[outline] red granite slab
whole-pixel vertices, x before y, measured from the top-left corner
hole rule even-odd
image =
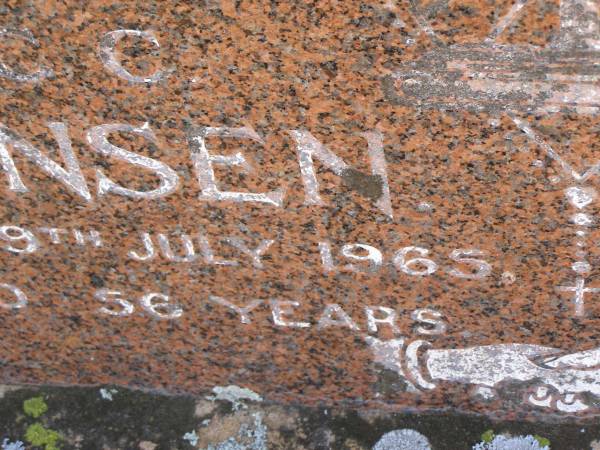
[[[450,408],[501,415],[597,415],[600,396],[598,202],[600,71],[598,16],[594,3],[575,0],[506,3],[477,1],[299,2],[166,1],[6,2],[0,7],[0,167],[1,171],[0,376],[5,382],[67,384],[112,383],[134,387],[200,394],[217,385],[240,384],[273,401],[401,410]]]

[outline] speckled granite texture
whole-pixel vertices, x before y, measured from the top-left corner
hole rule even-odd
[[[505,417],[596,416],[600,402],[598,339],[600,285],[595,165],[600,157],[600,117],[595,111],[600,77],[594,42],[569,44],[565,6],[557,1],[529,1],[501,31],[497,23],[516,7],[505,1],[221,1],[62,1],[24,2],[5,0],[0,6],[1,225],[0,378],[6,383],[112,384],[194,395],[228,383],[248,387],[270,401],[400,410],[453,408]],[[417,88],[397,71],[428,70],[433,78],[446,69],[451,79],[450,95],[439,85]],[[491,64],[515,83],[506,96],[497,75],[476,83]],[[467,81],[452,78],[452,70],[474,64]],[[82,172],[63,162],[69,142]],[[530,77],[560,81],[555,91]],[[570,85],[583,92],[570,104]],[[154,254],[146,255],[143,238],[152,242]],[[502,65],[516,63],[517,76]],[[250,306],[241,314],[230,306]]]

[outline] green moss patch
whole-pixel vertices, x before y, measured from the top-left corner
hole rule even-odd
[[[48,407],[44,400],[42,396],[38,396],[25,400],[23,404],[23,409],[26,414],[34,418],[38,418],[48,410]]]
[[[533,438],[539,443],[541,447],[548,446],[546,447],[550,447],[550,440],[546,438],[542,437],[538,435],[533,435]]]
[[[59,450],[59,446],[58,443],[61,437],[58,432],[45,428],[41,423],[34,423],[27,428],[25,435],[25,440],[34,446],[42,447],[46,450]]]
[[[482,442],[486,443],[490,443],[492,442],[494,438],[494,434],[493,430],[489,429],[488,428],[481,436],[481,438]]]

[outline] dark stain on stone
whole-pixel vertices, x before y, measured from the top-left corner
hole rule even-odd
[[[94,287],[101,288],[105,286],[103,279],[94,274],[93,273],[90,277],[91,282]]]
[[[393,105],[402,105],[406,102],[402,102],[402,98],[397,95],[395,85],[395,79],[389,75],[382,78],[381,83],[382,89],[385,99]]]
[[[351,189],[368,198],[375,200],[379,199],[383,192],[383,181],[380,175],[369,175],[352,168],[345,169],[342,174],[342,178],[345,184]]]

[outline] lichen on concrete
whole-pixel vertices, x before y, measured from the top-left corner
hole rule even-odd
[[[431,450],[431,446],[427,438],[415,430],[409,429],[403,429],[401,430],[396,430],[386,433],[377,443],[373,448],[373,450]]]
[[[600,439],[600,424],[590,422],[584,425],[562,420],[556,423],[519,421],[495,422],[482,417],[449,413],[428,414],[392,413],[385,410],[357,411],[350,408],[310,407],[275,404],[265,400],[259,402],[239,399],[238,395],[217,401],[215,392],[210,391],[197,398],[138,391],[119,386],[119,393],[111,402],[101,398],[98,387],[27,387],[8,391],[0,401],[0,449],[5,450],[54,450],[130,449],[135,450],[276,450],[283,449],[306,450],[335,449],[362,450],[431,450],[563,450],[590,450]],[[37,397],[43,398],[48,410],[36,419],[24,413],[24,401]],[[216,392],[244,392],[245,397],[255,398],[241,388]],[[235,410],[231,404],[238,400],[244,407]],[[205,399],[211,392],[214,396],[211,401]]]
[[[262,402],[262,397],[253,391],[249,389],[233,385],[223,387],[218,385],[211,390],[215,395],[214,399],[228,401],[232,403],[234,409],[238,409],[242,405],[244,400],[258,402]]]
[[[21,441],[11,442],[6,438],[5,438],[2,443],[0,448],[3,450],[25,450],[24,444]]]
[[[491,442],[483,442],[476,444],[473,448],[473,450],[550,450],[550,446],[541,444],[539,438],[531,435],[514,437],[499,435],[500,436],[495,436]]]

